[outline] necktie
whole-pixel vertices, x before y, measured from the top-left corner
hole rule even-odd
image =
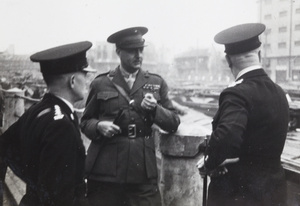
[[[134,83],[135,79],[134,75],[130,74],[126,81],[127,81],[127,83],[130,89],[132,89],[132,87]]]

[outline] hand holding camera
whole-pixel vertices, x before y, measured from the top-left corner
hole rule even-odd
[[[144,110],[149,111],[153,111],[155,110],[157,105],[157,101],[154,97],[152,93],[147,93],[142,101],[141,106]]]

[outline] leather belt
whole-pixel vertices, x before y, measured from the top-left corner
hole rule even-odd
[[[142,129],[138,127],[134,124],[129,124],[127,128],[123,128],[123,126],[121,129],[122,131],[120,135],[125,136],[126,136],[131,139],[137,138],[140,137],[145,137],[146,139],[150,137],[152,132],[153,131],[149,128],[147,132],[144,128]]]

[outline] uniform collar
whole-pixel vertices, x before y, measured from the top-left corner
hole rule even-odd
[[[249,67],[248,67],[244,69],[239,72],[236,78],[236,81],[238,79],[243,75],[249,72],[255,70],[263,68],[259,65],[254,65]]]
[[[73,114],[74,110],[74,106],[67,100],[63,98],[56,95],[53,96],[55,96],[61,100],[69,107]]]
[[[120,70],[123,77],[127,79],[130,77],[132,78],[136,78],[136,76],[139,71],[139,68],[136,72],[132,73],[127,72],[120,64]]]

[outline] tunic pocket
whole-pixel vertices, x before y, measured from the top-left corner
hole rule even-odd
[[[97,94],[97,99],[100,100],[106,101],[110,99],[118,97],[118,92],[108,91],[103,91],[98,93]]]
[[[114,112],[114,111],[118,111],[119,107],[119,96],[118,92],[112,91],[102,91],[97,93],[97,99],[99,103],[99,109],[101,112],[99,113],[106,114],[110,114]]]

